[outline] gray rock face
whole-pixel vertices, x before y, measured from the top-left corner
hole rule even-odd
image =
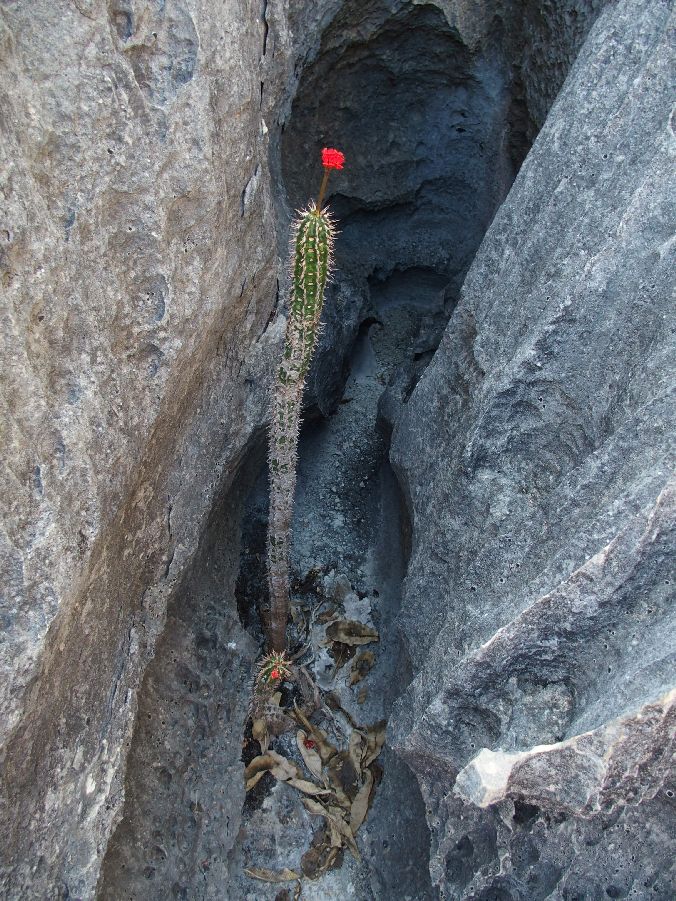
[[[505,204],[500,209],[475,260],[438,351],[394,428],[392,459],[406,492],[413,524],[413,545],[400,621],[416,677],[396,706],[390,730],[393,744],[419,776],[433,837],[432,877],[445,898],[673,898],[673,699],[674,643],[673,572],[674,531],[673,440],[673,151],[675,138],[670,103],[674,19],[671,3],[647,0],[610,5],[597,21]]]
[[[347,156],[347,167],[330,181],[329,198],[339,224],[336,286],[327,298],[324,330],[308,385],[307,402],[325,415],[334,409],[345,381],[345,351],[354,342],[361,321],[380,316],[379,298],[398,289],[406,303],[424,303],[424,285],[435,282],[439,300],[424,351],[428,362],[458,296],[459,289],[491,219],[505,196],[599,8],[602,0],[568,0],[564,5],[498,0],[415,3],[410,0],[347,0],[327,15],[331,4],[322,4],[324,30],[302,73],[281,142],[281,165],[290,205],[302,207],[320,182],[319,149],[338,144]]]
[[[411,304],[422,320],[411,367],[398,373],[380,403],[380,418],[395,426],[393,458],[411,510],[413,547],[400,624],[416,678],[396,707],[391,740],[419,777],[432,836],[432,880],[448,898],[667,897],[673,791],[665,782],[673,725],[670,552],[673,546],[667,304],[674,135],[668,107],[670,1],[328,0],[165,0],[13,0],[0,4],[0,275],[3,339],[0,564],[0,757],[2,764],[0,894],[10,899],[224,897],[242,802],[240,743],[254,643],[240,626],[234,598],[242,499],[262,460],[269,379],[279,348],[289,207],[306,202],[319,181],[308,162],[325,143],[343,147],[350,165],[333,183],[332,206],[341,220],[339,275],[327,299],[325,333],[310,380],[307,403],[327,415],[340,397],[351,344],[389,304]],[[409,842],[420,806],[408,797],[406,824],[387,857],[370,848],[373,893],[427,884],[416,872],[404,884],[397,869],[428,842],[426,833]],[[598,12],[608,5],[476,260],[434,361],[409,401],[414,385],[437,347],[471,261]],[[374,843],[395,823],[402,762],[392,765],[374,807]]]
[[[3,5],[0,14],[1,173],[0,232],[3,349],[2,586],[3,647],[0,670],[3,778],[2,897],[22,898],[91,897],[110,831],[121,810],[124,766],[136,709],[136,690],[165,621],[166,607],[192,557],[214,499],[228,493],[246,448],[259,437],[267,408],[265,386],[280,329],[266,330],[276,294],[277,252],[266,160],[268,142],[260,91],[269,74],[264,55],[267,27],[258,0],[221,4],[187,2],[21,0]],[[289,53],[280,45],[270,104],[284,87]],[[230,637],[249,656],[224,580],[222,601],[230,607]],[[234,657],[232,682],[236,687],[246,660]],[[233,705],[233,731],[243,716],[242,701]],[[224,536],[236,548],[236,527]],[[237,743],[227,752],[237,760]]]

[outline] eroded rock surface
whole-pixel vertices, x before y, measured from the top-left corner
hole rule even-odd
[[[670,96],[674,25],[672,3],[651,0],[613,4],[601,15],[470,270],[442,343],[395,427],[392,459],[407,491],[413,523],[413,547],[400,620],[417,677],[395,708],[391,740],[419,776],[433,836],[432,876],[445,898],[673,898],[673,701],[674,645],[673,566],[674,544],[672,318],[674,132]]]
[[[3,439],[2,496],[3,650],[0,677],[3,772],[3,898],[91,897],[111,828],[121,809],[124,765],[136,709],[136,690],[165,621],[166,606],[195,550],[214,499],[228,492],[245,449],[262,428],[267,408],[265,385],[280,329],[265,332],[276,298],[277,252],[270,196],[262,88],[268,69],[263,55],[268,27],[257,0],[229,3],[24,0],[1,5],[0,17],[1,150],[0,274],[3,303]],[[280,86],[289,54],[280,48]],[[231,640],[242,638],[234,617]],[[236,527],[223,540],[236,543]],[[223,603],[235,607],[224,586]]]
[[[369,829],[367,891],[476,898],[670,897],[668,738],[672,735],[669,553],[673,553],[667,322],[673,185],[667,180],[674,139],[667,100],[671,3],[526,0],[336,0],[271,3],[258,0],[12,0],[0,10],[0,276],[5,367],[1,545],[3,650],[0,667],[3,791],[2,893],[9,898],[227,897],[243,795],[240,739],[255,644],[239,625],[234,597],[242,497],[262,460],[269,377],[284,322],[273,317],[283,290],[289,208],[309,198],[319,178],[309,162],[325,142],[345,149],[350,165],[333,184],[332,204],[341,221],[339,273],[327,301],[324,335],[307,398],[323,415],[333,411],[343,389],[351,347],[353,375],[371,375],[366,339],[401,304],[421,321],[411,363],[394,375],[377,409],[387,437],[397,419],[393,460],[408,495],[414,542],[400,625],[411,661],[395,650],[383,661],[386,708],[412,668],[419,674],[398,705],[391,739],[421,782],[432,837],[431,886],[412,861],[428,864],[420,799],[393,753]],[[505,206],[488,234],[432,367],[407,399],[437,347],[475,250],[545,118],[595,17],[608,5]],[[360,519],[360,480],[348,486],[322,530],[304,536],[311,557],[331,546],[333,530]],[[396,546],[390,576],[403,564],[402,542],[385,505],[381,543]]]

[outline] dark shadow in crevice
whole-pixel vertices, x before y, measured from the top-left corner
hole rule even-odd
[[[125,801],[121,820],[108,845],[96,897],[110,901],[126,898],[167,899],[200,897],[195,887],[204,882],[204,861],[215,884],[227,884],[226,860],[239,820],[232,816],[232,807],[240,808],[242,791],[240,754],[243,724],[248,701],[252,663],[258,651],[255,642],[242,630],[234,598],[235,581],[239,567],[240,529],[244,500],[265,458],[265,435],[259,432],[242,452],[236,475],[223,490],[213,508],[194,559],[169,603],[165,627],[138,693],[138,713],[127,761]]]

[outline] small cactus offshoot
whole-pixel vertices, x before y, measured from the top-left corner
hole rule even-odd
[[[256,679],[257,684],[268,686],[278,687],[283,682],[291,677],[290,661],[286,657],[284,653],[278,653],[273,651],[261,660],[258,665],[258,673]]]
[[[275,388],[270,433],[270,503],[268,537],[268,572],[271,608],[269,630],[269,643],[272,651],[281,652],[286,648],[286,631],[289,609],[289,560],[292,514],[296,480],[297,450],[303,392],[306,378],[318,338],[326,282],[331,270],[335,225],[329,213],[321,207],[331,169],[343,169],[344,155],[338,150],[326,148],[322,152],[324,175],[317,202],[298,214],[293,230],[291,252],[291,291],[284,349]]]

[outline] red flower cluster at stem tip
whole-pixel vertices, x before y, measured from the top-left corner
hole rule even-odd
[[[340,151],[333,148],[323,148],[322,153],[322,165],[327,169],[342,169],[345,161],[345,155]]]
[[[281,677],[280,671],[276,668],[274,668],[271,672],[269,677],[273,680],[277,680]]]

